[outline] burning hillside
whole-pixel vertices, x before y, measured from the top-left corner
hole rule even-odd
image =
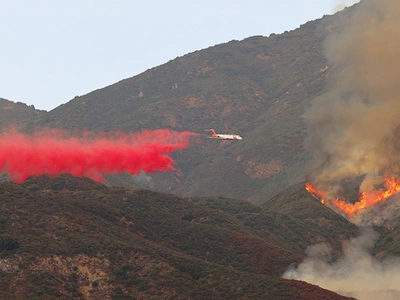
[[[312,195],[323,203],[330,203],[344,212],[348,215],[353,215],[361,210],[365,209],[390,198],[400,192],[400,179],[393,177],[385,178],[385,184],[386,188],[382,190],[377,190],[370,192],[359,192],[358,197],[358,201],[354,203],[350,203],[346,201],[346,199],[337,198],[328,200],[324,198],[324,194],[320,191],[315,188],[311,183],[307,182],[306,184],[306,188]]]
[[[331,35],[326,44],[327,56],[333,66],[337,66],[337,75],[328,92],[314,100],[310,108],[305,114],[309,129],[306,147],[314,156],[314,161],[308,172],[309,182],[306,188],[323,203],[335,206],[349,215],[353,215],[362,210],[384,201],[400,191],[400,119],[397,114],[400,109],[400,87],[398,83],[400,79],[400,36],[398,32],[400,28],[400,2],[389,0],[376,1],[364,0],[356,9],[350,26],[339,33]],[[355,190],[359,194],[354,197]]]

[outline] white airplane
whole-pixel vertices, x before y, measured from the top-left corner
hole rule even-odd
[[[205,131],[211,131],[211,137],[206,137],[209,138],[219,139],[226,140],[240,140],[243,138],[239,135],[233,134],[218,134],[213,130],[215,129],[210,129]]]

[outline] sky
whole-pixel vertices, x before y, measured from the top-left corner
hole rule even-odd
[[[233,40],[239,40],[256,35],[269,36],[272,32],[277,34],[296,29],[308,21],[317,19],[333,13],[342,7],[354,4],[359,0],[206,0],[199,1],[189,0],[149,0],[145,1],[129,0],[71,0],[65,1],[43,0],[0,0],[0,97],[16,102],[22,102],[39,109],[48,111],[74,98],[138,74],[191,52]]]

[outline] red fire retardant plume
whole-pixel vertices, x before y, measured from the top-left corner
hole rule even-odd
[[[149,172],[173,170],[174,159],[167,155],[176,150],[186,148],[189,144],[189,137],[196,134],[189,132],[178,132],[167,130],[156,130],[154,131],[145,131],[133,134],[116,133],[110,134],[98,134],[88,133],[82,134],[78,137],[69,137],[65,132],[55,131],[44,131],[30,136],[15,132],[7,132],[0,135],[0,172],[5,172],[15,182],[22,183],[30,176],[38,176],[45,174],[52,176],[57,176],[62,173],[69,173],[77,177],[86,176],[96,181],[104,181],[102,174],[126,172],[130,174],[138,174],[142,171]]]

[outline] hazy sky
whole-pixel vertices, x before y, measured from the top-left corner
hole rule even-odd
[[[307,22],[332,13],[340,6],[354,4],[357,0],[206,0],[199,1],[183,0],[172,0],[168,1],[156,0],[139,1],[133,0],[71,0],[65,1],[43,0],[0,0],[0,98],[32,104],[38,109],[50,110],[78,95],[83,95],[89,92],[135,75],[188,53],[232,40],[239,40],[256,35],[268,36],[272,33],[281,33],[287,30],[292,30]]]

